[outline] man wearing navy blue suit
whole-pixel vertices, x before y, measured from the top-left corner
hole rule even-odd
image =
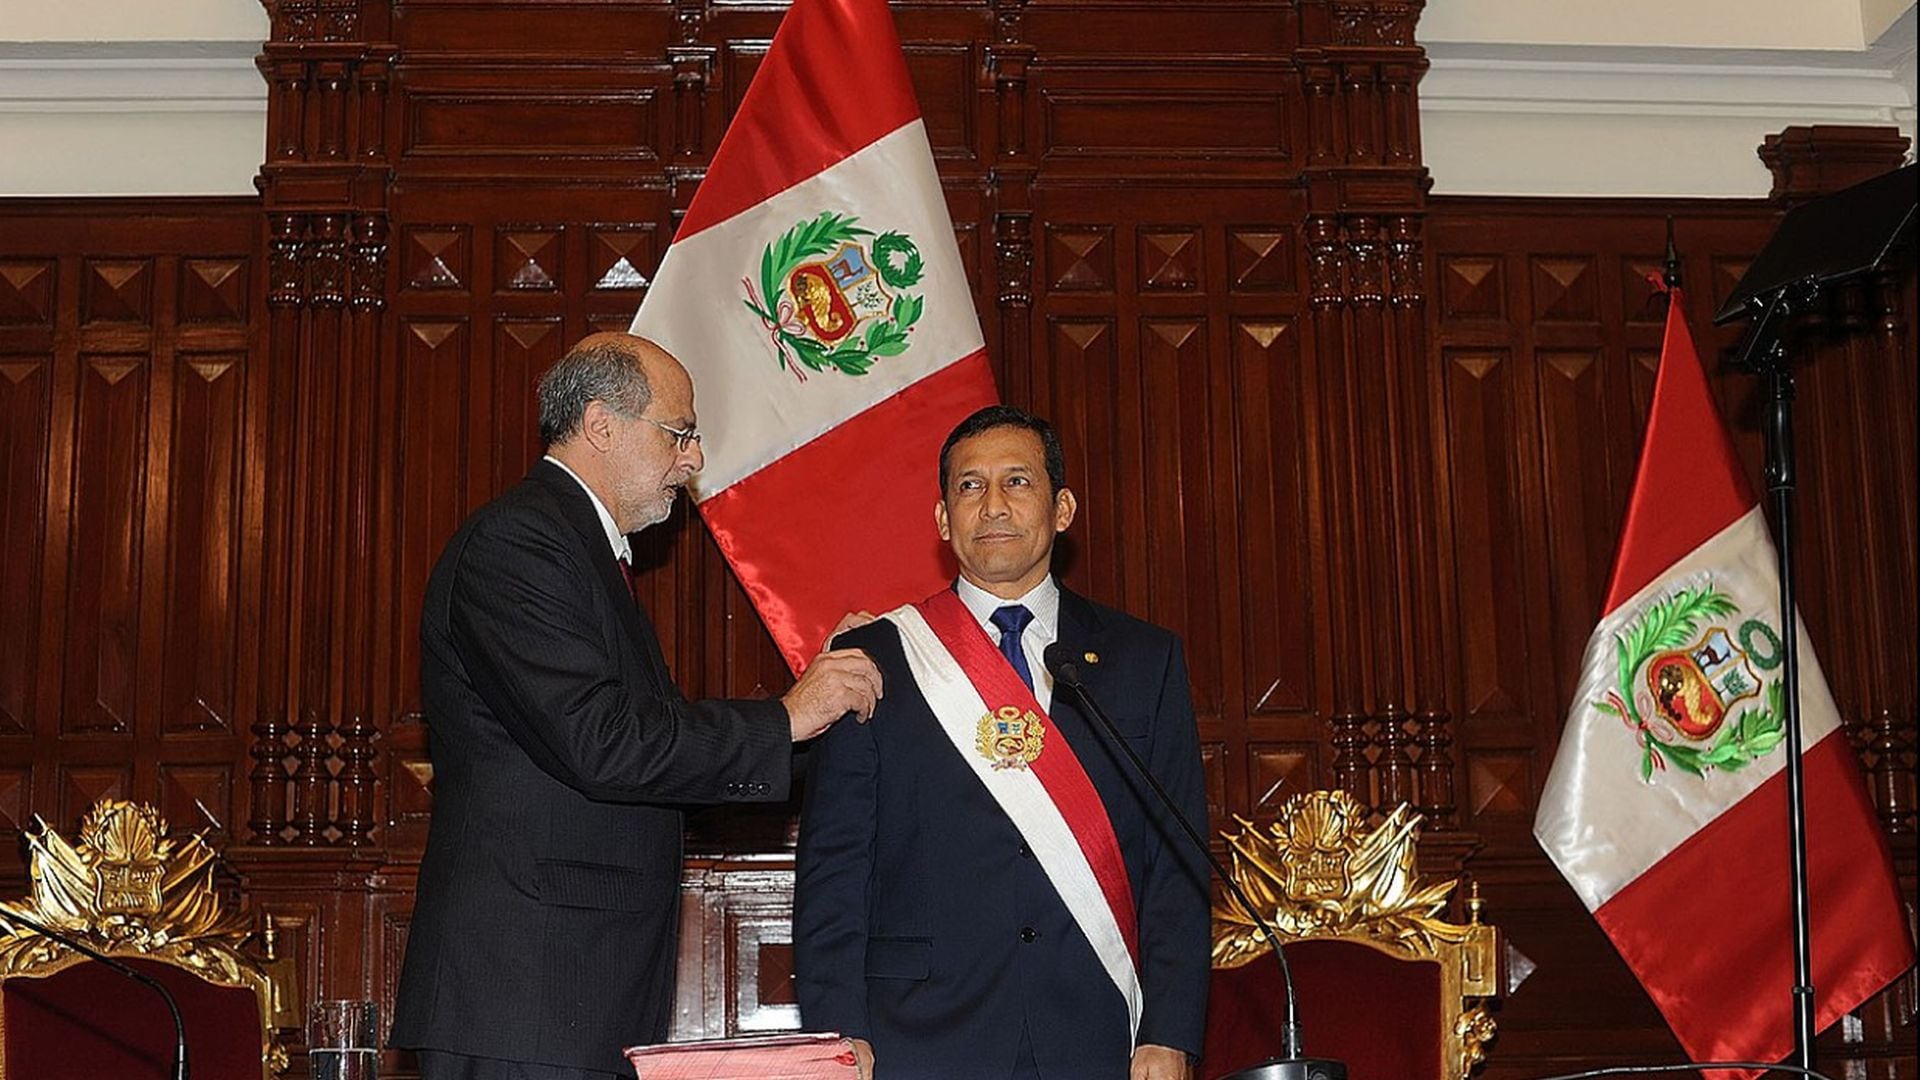
[[[799,1001],[805,1026],[852,1035],[864,1078],[1180,1080],[1202,1044],[1209,962],[1208,892],[1205,865],[1071,690],[1055,688],[1040,659],[1054,641],[1069,648],[1087,685],[1188,816],[1205,821],[1203,778],[1183,652],[1177,636],[1061,589],[1050,573],[1053,544],[1077,511],[1057,437],[1045,420],[997,405],[974,414],[953,432],[942,451],[936,526],[959,560],[955,597],[935,597],[966,634],[980,634],[989,665],[1005,665],[1031,688],[1048,741],[991,750],[985,721],[977,752],[1004,758],[983,771],[965,727],[943,728],[944,678],[916,679],[929,651],[915,647],[911,615],[894,614],[840,636],[835,646],[862,649],[875,659],[888,691],[872,725],[838,725],[815,746],[800,832],[794,926]],[[1030,819],[992,791],[1003,773],[1059,746],[1062,739],[1093,785],[1124,867],[1121,926],[1134,919],[1138,937],[1124,950],[1099,950],[1098,923],[1066,900],[1075,890]]]

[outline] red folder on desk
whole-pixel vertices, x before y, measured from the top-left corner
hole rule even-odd
[[[624,1051],[640,1080],[850,1080],[858,1075],[852,1048],[847,1038],[832,1034],[795,1034],[631,1047]]]

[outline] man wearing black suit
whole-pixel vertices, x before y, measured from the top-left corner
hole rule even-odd
[[[942,450],[936,524],[961,567],[953,589],[841,635],[835,644],[872,654],[889,689],[872,725],[840,725],[815,745],[799,839],[794,933],[798,995],[805,1026],[853,1035],[864,1078],[1179,1080],[1202,1046],[1209,964],[1208,889],[1204,863],[1070,690],[1055,688],[1040,659],[1055,640],[1069,649],[1087,685],[1187,815],[1205,821],[1203,778],[1183,651],[1175,635],[1061,589],[1050,575],[1052,544],[1076,513],[1057,437],[1045,420],[999,405],[963,421]],[[996,788],[1038,773],[1059,740],[1077,757],[1117,840],[1125,901],[1089,905],[1059,853],[1101,831],[1073,826],[1064,845],[1041,825],[1060,800],[1020,802]],[[993,742],[990,723],[1007,699],[1039,707],[1012,741]],[[1131,917],[1138,931],[1128,948],[1098,946],[1104,926],[1125,926]],[[958,650],[927,647],[936,612]]]
[[[676,690],[648,615],[633,599],[628,534],[667,519],[678,493],[703,462],[689,375],[673,357],[651,343],[625,334],[598,334],[572,348],[540,381],[540,426],[550,452],[522,482],[474,514],[448,543],[429,580],[422,616],[422,692],[432,743],[435,803],[395,1010],[392,1043],[419,1051],[424,1080],[570,1080],[631,1074],[620,1049],[665,1037],[671,1006],[684,804],[786,798],[793,742],[814,736],[848,712],[869,716],[880,691],[878,671],[859,652],[824,652],[780,701],[688,701]]]

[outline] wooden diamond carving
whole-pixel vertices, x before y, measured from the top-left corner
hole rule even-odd
[[[415,322],[409,324],[409,328],[420,341],[430,350],[436,350],[459,328],[461,324],[453,322]]]
[[[1469,764],[1469,798],[1473,816],[1530,816],[1531,791],[1530,758],[1527,754],[1476,752],[1471,756]]]
[[[651,226],[595,227],[590,233],[588,271],[595,290],[616,291],[644,289],[649,283],[648,273],[654,261],[653,248],[653,234]]]
[[[1254,818],[1271,818],[1291,796],[1316,789],[1316,752],[1312,746],[1291,743],[1273,744],[1252,743],[1248,748],[1248,762],[1249,798]]]
[[[561,239],[559,229],[503,229],[497,234],[495,270],[496,288],[503,291],[553,291],[557,289],[560,275]]]
[[[433,768],[431,761],[418,755],[419,751],[399,750],[389,756],[389,780],[392,814],[396,820],[426,821],[431,815]]]
[[[51,308],[53,295],[54,263],[50,260],[0,260],[0,325],[46,325],[51,323]]]
[[[184,259],[181,266],[180,319],[186,323],[245,323],[247,302],[247,276],[245,259]]]
[[[1139,262],[1142,291],[1192,291],[1199,288],[1201,282],[1202,237],[1197,229],[1162,230],[1140,229],[1139,235]]]
[[[1052,289],[1056,291],[1109,291],[1113,288],[1114,266],[1110,227],[1050,227],[1048,231],[1047,262]]]
[[[1482,353],[1463,353],[1453,355],[1452,359],[1455,364],[1477,380],[1483,379],[1499,365],[1502,359],[1498,355]]]
[[[1230,288],[1236,292],[1292,291],[1295,286],[1292,230],[1278,227],[1264,228],[1230,229],[1227,238],[1227,257]]]
[[[1593,259],[1584,257],[1557,257],[1542,256],[1531,259],[1531,287],[1534,319],[1542,321],[1575,321],[1590,322],[1596,319]]]
[[[228,794],[232,788],[230,767],[223,765],[164,765],[159,766],[161,789],[160,808],[164,816],[177,827],[185,826],[194,831],[209,827],[225,832]]]
[[[62,769],[59,777],[58,820],[59,824],[76,824],[90,807],[103,798],[126,799],[129,786],[129,771],[126,767],[108,766],[70,766]]]
[[[1449,318],[1486,319],[1503,319],[1505,290],[1502,261],[1496,256],[1463,255],[1442,257],[1440,261],[1440,289],[1443,314]]]
[[[151,260],[89,260],[83,273],[82,318],[83,323],[149,323],[151,318]]]
[[[463,290],[469,275],[469,245],[467,228],[460,226],[442,227],[411,227],[406,230],[406,238],[402,245],[402,277],[408,290]]]

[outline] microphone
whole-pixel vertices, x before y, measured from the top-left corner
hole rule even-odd
[[[103,954],[71,936],[43,925],[34,920],[10,911],[0,912],[0,921],[16,923],[39,935],[62,944],[102,964],[117,973],[142,983],[161,995],[170,1010],[175,1029],[176,1039],[171,1069],[171,1080],[189,1080],[188,1054],[185,1027],[176,999],[160,982],[132,967]]]
[[[1282,1035],[1282,1055],[1227,1075],[1220,1080],[1347,1080],[1347,1066],[1335,1060],[1303,1057],[1296,996],[1289,963],[1274,930],[1212,852],[1209,844],[1168,794],[1082,682],[1078,668],[1068,648],[1057,641],[1044,649],[1043,664],[1059,684],[1071,688],[1141,777],[1145,780],[1166,810],[1177,821],[1231,895],[1257,925],[1280,965],[1286,996]]]

